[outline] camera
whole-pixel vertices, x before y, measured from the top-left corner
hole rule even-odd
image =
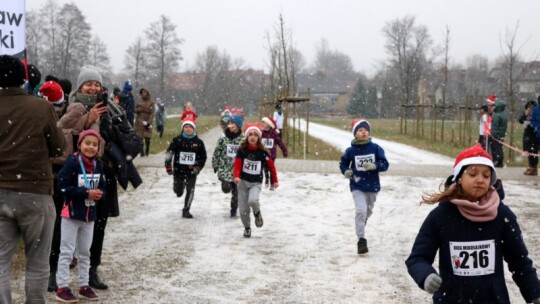
[[[99,93],[97,97],[97,102],[103,102],[103,106],[106,106],[106,102],[108,101],[108,93],[104,92],[105,93]]]

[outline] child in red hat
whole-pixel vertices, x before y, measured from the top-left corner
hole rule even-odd
[[[433,303],[510,303],[505,281],[503,259],[507,262],[514,279],[526,302],[540,304],[540,282],[532,262],[528,257],[528,253],[515,215],[508,206],[503,204],[497,191],[493,186],[497,180],[497,174],[491,156],[477,144],[460,153],[456,159],[448,187],[440,192],[422,195],[422,203],[439,204],[427,217],[422,225],[414,243],[411,254],[406,261],[408,271],[419,287],[433,294]],[[438,265],[439,273],[432,265],[438,251],[439,258]]]
[[[254,214],[256,227],[263,227],[263,220],[260,208],[259,198],[261,190],[262,181],[264,168],[267,167],[271,173],[272,183],[276,189],[279,186],[276,169],[268,151],[261,141],[262,132],[258,124],[248,124],[244,132],[246,137],[241,143],[236,155],[233,172],[234,182],[237,186],[238,194],[238,203],[242,222],[244,226],[244,237],[248,238],[251,237],[251,232],[250,209],[252,209]]]
[[[271,159],[275,162],[277,155],[277,146],[279,146],[285,158],[288,157],[288,152],[287,147],[282,140],[280,135],[276,128],[276,123],[273,118],[269,117],[263,117],[260,123],[260,125],[262,132],[262,136],[261,140],[265,147],[269,150]],[[270,188],[270,190],[274,190],[274,185],[271,184],[270,181],[271,180],[269,172],[266,167],[264,172],[265,182],[265,186]]]

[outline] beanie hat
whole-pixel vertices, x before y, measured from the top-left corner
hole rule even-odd
[[[491,95],[490,97],[489,95],[489,99],[488,97],[486,101],[489,102],[487,103],[492,105],[494,104],[496,99],[497,99],[496,95]]]
[[[81,143],[86,136],[91,135],[92,135],[98,138],[98,143],[102,142],[101,141],[101,139],[100,135],[96,131],[92,129],[88,129],[79,134],[79,138],[77,142],[77,146],[80,146]]]
[[[354,137],[355,135],[358,130],[358,129],[362,127],[367,129],[368,132],[370,132],[370,124],[365,120],[361,119],[357,119],[352,121],[352,132]]]
[[[41,81],[42,74],[41,73],[35,65],[31,64],[30,64],[27,66],[28,70],[28,78],[29,84],[31,89],[35,88]]]
[[[124,91],[131,91],[132,89],[132,85],[130,80],[126,80],[128,81],[125,81],[123,88]]]
[[[238,115],[233,115],[229,118],[229,122],[231,122],[237,125],[239,129],[242,129],[244,118],[242,116]]]
[[[70,93],[72,89],[72,84],[70,80],[65,78],[59,80],[58,83],[61,87],[64,94],[65,95]]]
[[[273,129],[277,128],[276,127],[276,123],[274,119],[270,117],[263,117],[261,121],[266,123],[267,124]]]
[[[62,89],[60,85],[56,82],[52,81],[47,81],[49,82],[46,82],[40,87],[39,92],[43,97],[52,103],[56,105],[61,105],[64,100],[64,94]]]
[[[181,128],[183,130],[185,125],[190,125],[194,128],[192,129],[196,129],[196,124],[194,120],[190,118],[187,118],[183,120]]]
[[[114,87],[113,91],[113,95],[114,93],[115,95],[121,92],[120,88],[116,87]]]
[[[259,125],[255,123],[253,124],[247,124],[244,132],[246,135],[253,131],[257,133],[260,139],[261,136],[262,138],[262,132]]]
[[[494,165],[492,161],[492,157],[484,150],[480,144],[477,144],[464,150],[458,155],[455,161],[453,175],[454,177],[452,181],[457,181],[461,175],[466,166],[476,164],[481,165],[485,165],[490,167],[492,172],[491,181],[490,185],[494,185],[497,179],[497,177]]]
[[[89,81],[96,81],[102,84],[102,77],[100,73],[96,67],[91,65],[86,65],[82,67],[77,79],[77,90],[80,89],[83,84]]]
[[[22,62],[17,58],[12,56],[6,55],[0,55],[0,87],[19,87],[24,83],[26,78],[26,74],[24,66]]]

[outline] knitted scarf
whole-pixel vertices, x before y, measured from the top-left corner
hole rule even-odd
[[[495,188],[491,187],[488,191],[485,196],[481,197],[479,201],[473,202],[469,201],[465,199],[453,199],[449,201],[454,204],[455,204],[460,212],[463,216],[471,221],[476,222],[487,222],[492,220],[496,218],[497,214],[498,207],[500,203],[500,199],[498,194]],[[449,187],[456,187],[455,183]]]

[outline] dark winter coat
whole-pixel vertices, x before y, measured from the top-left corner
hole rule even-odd
[[[270,157],[274,160],[276,159],[277,155],[277,146],[279,146],[282,151],[284,157],[288,157],[288,151],[286,146],[283,142],[280,136],[275,129],[270,128],[267,130],[262,130],[262,136],[261,141],[270,152]]]
[[[132,91],[127,91],[125,90],[121,92],[120,97],[120,104],[125,111],[126,111],[126,115],[131,125],[133,126],[134,122],[135,112],[135,102],[134,97],[131,92]]]
[[[531,125],[534,131],[536,138],[536,139],[540,141],[540,105],[536,105],[538,106],[534,107],[532,112],[531,119]]]
[[[49,157],[61,156],[66,148],[66,143],[61,129],[58,124],[58,118],[51,104],[43,99],[28,95],[22,88],[14,87],[0,88],[0,188],[23,192],[53,195],[53,175]]]
[[[439,258],[439,268],[442,284],[439,290],[434,293],[433,298],[434,303],[510,303],[504,277],[503,258],[508,264],[509,269],[524,298],[528,303],[540,296],[540,282],[532,262],[528,257],[528,253],[515,215],[509,208],[501,202],[495,219],[487,222],[472,222],[461,215],[456,205],[446,201],[439,204],[427,217],[422,225],[414,243],[411,254],[406,261],[409,273],[419,287],[423,289],[425,279],[429,274],[437,272],[432,265],[438,250]],[[475,271],[492,270],[481,264],[489,265],[489,261],[493,263],[494,273],[483,275],[457,276],[454,271],[466,271],[480,265],[480,269]],[[470,242],[468,250],[458,247],[457,242]],[[475,245],[482,241],[490,243],[488,248]],[[494,260],[490,261],[489,251],[493,252]],[[460,256],[451,254],[451,250]]]
[[[87,222],[94,221],[97,215],[96,208],[96,204],[104,204],[103,200],[92,202],[87,204],[88,198],[88,190],[95,189],[99,189],[105,192],[106,188],[102,165],[100,161],[95,162],[96,166],[94,172],[86,172],[87,179],[89,179],[90,183],[93,188],[89,189],[81,183],[84,177],[82,169],[78,159],[80,154],[76,153],[67,158],[63,167],[60,171],[57,176],[58,189],[64,194],[64,205],[61,214],[62,217],[79,220]],[[103,199],[106,195],[104,192]]]
[[[378,145],[372,142],[370,137],[368,142],[364,144],[356,144],[353,140],[351,147],[347,148],[341,159],[339,166],[342,174],[348,169],[352,169],[353,173],[353,176],[350,180],[350,191],[359,190],[365,192],[379,192],[381,188],[379,177],[379,172],[383,172],[388,170],[389,164],[385,156],[384,150]],[[366,162],[371,162],[376,164],[377,168],[376,170],[366,171],[361,165]]]
[[[276,169],[273,161],[270,157],[269,153],[257,147],[253,147],[248,145],[248,146],[238,149],[234,164],[234,170],[233,174],[235,178],[239,178],[252,183],[262,183],[263,179],[263,172],[266,167],[270,171],[272,180],[270,184],[276,184],[278,181]]]
[[[156,126],[164,126],[165,124],[166,115],[165,114],[165,106],[162,104],[156,104],[157,109],[155,113],[155,118]]]
[[[196,167],[196,174],[202,170],[206,162],[207,158],[206,148],[203,141],[195,135],[193,138],[187,138],[182,134],[175,137],[170,144],[166,152],[165,168],[170,168],[172,161],[175,176],[193,174],[193,171]]]
[[[531,123],[531,116],[528,116],[524,114],[522,114],[518,120],[519,123],[525,125],[525,128],[523,134],[523,150],[528,151],[533,147],[538,147],[535,131]]]
[[[495,103],[494,112],[492,118],[492,136],[498,139],[504,139],[506,135],[507,129],[508,119],[508,115],[505,110],[505,101],[501,100],[496,100]]]

